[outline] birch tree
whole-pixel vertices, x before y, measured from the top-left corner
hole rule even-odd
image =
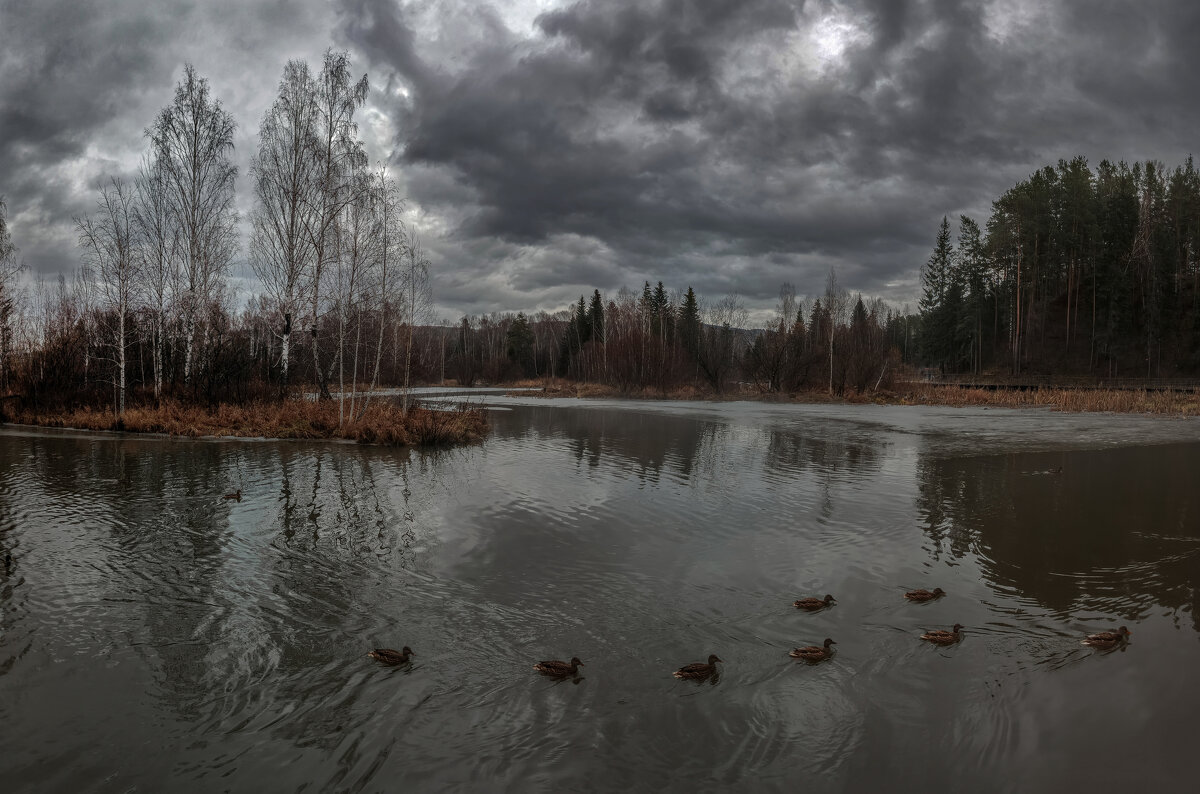
[[[275,302],[282,318],[280,358],[281,392],[286,392],[289,380],[291,343],[294,319],[301,307],[305,280],[314,260],[314,237],[308,233],[320,219],[314,216],[321,206],[317,129],[317,101],[316,86],[306,62],[294,60],[286,64],[277,99],[261,121],[258,152],[251,165],[256,201],[252,216],[251,264],[267,292]]]
[[[145,300],[151,312],[153,321],[152,362],[155,399],[161,399],[164,376],[164,341],[168,303],[175,278],[174,268],[177,261],[179,234],[167,197],[166,174],[149,159],[142,162],[136,185],[136,199],[133,209],[133,216],[142,254],[140,258],[142,282]]]
[[[320,319],[322,315],[322,285],[326,269],[337,255],[336,232],[335,225],[342,210],[353,198],[354,183],[352,178],[354,171],[368,164],[362,143],[357,137],[357,125],[353,118],[356,111],[365,101],[369,89],[368,76],[364,75],[357,82],[353,81],[348,53],[325,52],[322,71],[316,82],[316,130],[314,156],[317,162],[317,197],[307,230],[313,250],[313,267],[311,275],[311,299],[310,329],[315,374],[322,399],[331,399],[327,383],[332,371],[322,368],[318,336]]]
[[[350,414],[354,415],[362,325],[361,310],[363,301],[361,295],[368,272],[374,263],[377,240],[374,233],[374,208],[370,193],[371,177],[362,171],[355,175],[356,183],[352,200],[344,209],[335,228],[337,232],[338,254],[331,269],[332,295],[338,326],[337,360],[339,391],[339,426],[345,422],[345,404],[346,348],[352,324],[354,332],[352,348]]]
[[[385,337],[387,333],[389,308],[392,304],[395,275],[408,247],[407,233],[402,218],[404,204],[395,181],[389,177],[385,168],[381,166],[375,177],[375,185],[371,193],[374,209],[377,263],[373,290],[378,302],[378,332],[373,370],[369,389],[362,408],[364,414],[379,379]]]
[[[219,101],[210,96],[208,81],[198,75],[189,63],[176,91],[173,103],[162,110],[154,123],[144,134],[150,139],[154,165],[162,174],[165,200],[179,233],[180,285],[179,301],[183,315],[185,383],[190,383],[193,372],[195,336],[200,313],[208,304],[236,249],[236,217],[234,189],[237,169],[232,160],[235,122]]]
[[[113,177],[108,185],[101,188],[96,215],[76,220],[79,246],[83,249],[85,259],[98,280],[98,288],[106,318],[113,323],[111,344],[114,350],[116,370],[116,407],[119,420],[124,420],[127,382],[127,321],[134,294],[139,254],[134,223],[134,190],[125,182]]]
[[[409,403],[409,391],[412,356],[413,337],[417,323],[424,320],[428,313],[432,302],[429,279],[430,275],[430,263],[421,248],[418,240],[413,238],[405,251],[400,278],[408,331],[405,349],[405,361],[402,397],[402,412],[407,414]]]

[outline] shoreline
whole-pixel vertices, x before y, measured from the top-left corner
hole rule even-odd
[[[153,438],[201,440],[322,441],[414,447],[442,447],[475,443],[484,439],[491,430],[483,408],[461,406],[453,410],[435,410],[412,405],[406,415],[393,403],[378,401],[355,417],[340,416],[338,403],[289,400],[275,402],[257,401],[241,405],[222,403],[210,409],[166,400],[157,406],[138,406],[127,408],[123,423],[108,409],[97,410],[87,406],[42,412],[25,409],[12,412],[0,426],[142,436]]]
[[[1108,389],[1046,389],[1016,390],[965,388],[954,385],[917,383],[904,384],[907,388],[838,396],[822,391],[804,391],[768,393],[748,388],[716,394],[689,387],[663,391],[656,389],[624,390],[603,384],[555,381],[544,382],[542,391],[537,393],[511,391],[511,396],[530,396],[542,398],[617,399],[724,402],[739,401],[786,404],[874,405],[964,407],[1044,408],[1065,413],[1099,413],[1132,414],[1178,418],[1200,417],[1200,393],[1176,391],[1116,390]],[[518,387],[526,388],[530,381],[521,381]]]

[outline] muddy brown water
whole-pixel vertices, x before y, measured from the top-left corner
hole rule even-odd
[[[200,442],[3,429],[0,433],[0,544],[14,562],[0,577],[0,778],[6,791],[761,790],[857,791],[886,790],[1056,791],[1081,784],[1189,791],[1200,724],[1200,421],[1007,410],[616,402],[492,397],[493,437],[479,446],[428,454],[355,445],[249,441]],[[714,652],[726,661],[717,682],[677,681],[670,672]],[[576,655],[585,663],[580,679],[555,682],[532,672],[533,662]],[[1105,654],[1080,645],[1083,635],[1123,624],[1134,632],[1128,645]],[[412,665],[389,669],[364,657],[369,648],[404,646],[417,652]],[[919,641],[921,630],[966,625],[961,644],[943,649]],[[835,638],[832,661],[798,664],[787,651]],[[838,604],[812,615],[791,608],[796,597],[829,593]],[[939,586],[949,595],[931,604],[907,603],[904,589]],[[241,502],[220,498],[241,487]]]

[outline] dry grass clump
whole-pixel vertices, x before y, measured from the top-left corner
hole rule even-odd
[[[434,411],[415,405],[405,415],[395,402],[377,400],[360,416],[351,416],[348,411],[340,423],[338,402],[297,400],[251,402],[244,405],[221,404],[212,409],[166,400],[158,406],[128,407],[122,424],[111,411],[83,407],[47,414],[21,410],[12,417],[14,422],[43,426],[95,430],[120,430],[188,437],[252,437],[298,439],[344,439],[377,444],[428,446],[474,442],[483,439],[488,431],[486,412],[478,408],[464,408],[448,411]]]

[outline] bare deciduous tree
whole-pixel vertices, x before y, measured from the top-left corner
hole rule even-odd
[[[368,162],[361,142],[358,138],[354,114],[365,101],[369,89],[368,76],[364,75],[357,82],[353,81],[348,53],[329,50],[325,54],[322,71],[316,82],[317,115],[315,151],[318,189],[315,211],[310,214],[310,224],[307,230],[313,249],[313,267],[311,275],[311,333],[315,372],[322,399],[330,399],[328,381],[332,370],[322,370],[318,334],[319,321],[322,313],[321,290],[326,268],[338,254],[335,236],[335,224],[344,207],[352,200],[355,184],[352,178],[355,170],[366,166]]]
[[[405,352],[405,364],[403,384],[402,411],[407,415],[409,403],[409,389],[412,360],[413,337],[416,326],[427,317],[432,303],[429,278],[431,264],[422,251],[419,242],[414,235],[405,252],[400,277],[408,330]]]
[[[96,214],[88,218],[77,218],[78,242],[84,253],[84,259],[96,276],[105,314],[103,318],[113,324],[111,344],[114,350],[116,366],[116,405],[118,417],[124,418],[126,397],[127,341],[126,326],[133,299],[140,254],[134,224],[134,190],[121,180],[114,178],[101,189]]]
[[[174,269],[178,260],[179,230],[167,199],[167,185],[164,172],[152,161],[145,159],[140,169],[136,186],[136,200],[133,210],[135,224],[142,252],[141,262],[145,299],[153,316],[152,363],[155,399],[160,399],[163,387],[163,355],[167,308],[172,286],[175,281]]]
[[[388,324],[388,309],[392,302],[394,275],[408,249],[408,236],[401,217],[404,205],[394,180],[389,177],[385,168],[380,167],[375,179],[375,186],[371,194],[374,202],[375,232],[377,243],[377,265],[375,269],[376,281],[373,288],[378,301],[378,333],[374,365],[370,387],[362,409],[364,413],[379,379],[384,341]]]
[[[703,310],[703,321],[700,331],[700,341],[696,357],[699,368],[715,391],[719,393],[723,390],[725,382],[736,363],[736,331],[744,326],[748,313],[744,305],[736,294],[730,294]]]
[[[294,319],[303,298],[302,292],[308,272],[314,265],[314,239],[309,232],[320,220],[314,216],[321,206],[318,159],[316,85],[305,61],[293,60],[285,66],[278,97],[262,119],[258,152],[251,165],[256,202],[252,217],[251,264],[267,292],[276,303],[282,318],[280,359],[281,391],[286,391],[289,379],[291,340]]]
[[[337,233],[338,255],[331,270],[331,295],[337,320],[338,334],[337,362],[339,385],[339,425],[345,422],[345,403],[346,347],[350,326],[354,326],[354,335],[351,376],[350,415],[354,415],[362,325],[362,312],[364,284],[376,260],[377,239],[375,235],[374,203],[370,193],[373,180],[365,171],[359,171],[355,176],[356,185],[353,191],[353,200],[346,205],[335,227]]]
[[[11,352],[13,334],[12,325],[12,315],[15,305],[14,293],[17,275],[23,268],[19,258],[19,251],[12,241],[7,222],[7,209],[4,199],[0,196],[0,389],[7,389],[9,381],[9,366],[8,362]]]
[[[208,81],[197,74],[189,63],[176,91],[173,103],[164,109],[146,133],[151,143],[154,166],[162,175],[165,199],[180,236],[179,255],[181,260],[179,301],[184,325],[184,381],[191,382],[195,336],[198,320],[220,283],[236,248],[234,189],[237,169],[231,160],[235,122],[219,101],[210,97]]]
[[[833,394],[835,390],[835,371],[834,366],[837,329],[846,324],[846,315],[849,299],[849,294],[838,282],[835,271],[831,267],[827,277],[824,298],[824,305],[829,324],[828,334],[829,346],[829,394]]]

